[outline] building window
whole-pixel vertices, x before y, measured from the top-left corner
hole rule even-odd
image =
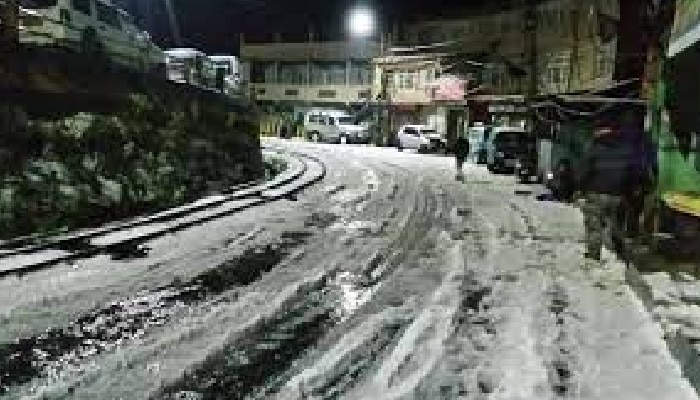
[[[404,90],[412,90],[417,88],[417,74],[413,72],[402,72],[397,75],[397,88]]]
[[[459,27],[453,27],[446,32],[448,32],[448,36],[445,41],[451,41],[461,37],[462,31],[463,30]]]
[[[312,66],[311,83],[315,85],[346,85],[346,63],[314,63]]]
[[[373,81],[373,72],[371,67],[368,63],[364,62],[357,62],[353,61],[350,66],[350,85],[371,85]]]
[[[549,80],[551,84],[557,86],[561,84],[562,83],[561,68],[557,67],[550,67],[549,72]]]
[[[615,45],[604,45],[598,49],[597,55],[596,66],[597,76],[601,78],[604,77],[611,77],[614,71],[615,65]]]
[[[319,90],[318,95],[318,97],[324,99],[328,99],[335,98],[336,96],[336,91],[334,90]]]
[[[427,70],[426,82],[429,84],[431,84],[436,81],[437,77],[437,69],[435,68],[431,68]]]
[[[512,27],[511,22],[509,18],[504,18],[502,22],[502,32],[504,33],[508,33],[511,31]]]
[[[423,28],[418,33],[417,37],[415,38],[414,43],[421,43],[421,41],[431,37],[432,30]]]
[[[275,67],[274,63],[268,62],[253,62],[251,65],[251,82],[257,84],[275,84]]]
[[[465,33],[465,37],[467,37],[473,32],[472,29],[472,23],[468,22],[465,22],[464,29]]]
[[[290,96],[295,97],[299,95],[299,90],[295,89],[289,89],[285,90],[285,96]]]
[[[558,13],[556,10],[547,9],[543,9],[538,12],[539,16],[539,24],[538,24],[542,31],[549,32],[555,31],[559,30],[557,21]]]
[[[278,83],[283,84],[303,85],[307,83],[307,79],[308,69],[307,64],[303,63],[282,63],[279,65],[278,78]]]
[[[491,21],[486,19],[482,21],[482,33],[490,33],[492,32],[491,27]]]
[[[559,12],[559,17],[560,29],[563,33],[569,31],[569,27],[567,15],[566,11],[564,9],[560,9]]]

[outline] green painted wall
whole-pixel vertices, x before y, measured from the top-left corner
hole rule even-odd
[[[690,146],[686,146],[686,155],[681,150],[680,139],[671,132],[670,118],[666,109],[666,92],[668,88],[665,82],[660,82],[650,105],[650,111],[652,115],[652,132],[658,145],[659,169],[659,177],[658,188],[661,196],[670,193],[682,193],[700,196],[700,135],[688,138]],[[682,106],[695,107],[695,105],[685,102]],[[697,126],[698,132],[700,132],[700,126]]]

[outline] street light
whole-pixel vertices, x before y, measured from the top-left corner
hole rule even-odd
[[[367,44],[366,40],[374,36],[377,29],[376,17],[374,12],[369,8],[365,6],[357,6],[351,9],[347,15],[347,19],[346,23],[353,47],[358,46],[365,48]],[[375,121],[376,125],[373,131],[373,139],[378,145],[381,136],[382,116],[383,111],[380,104],[377,104],[378,108],[375,117]]]
[[[351,11],[348,22],[351,36],[359,38],[365,38],[371,36],[375,30],[375,17],[373,12],[366,8],[358,8]]]

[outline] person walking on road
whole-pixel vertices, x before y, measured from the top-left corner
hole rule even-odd
[[[459,181],[463,181],[464,177],[463,168],[465,161],[468,157],[470,153],[470,144],[466,134],[458,135],[455,145],[455,156],[457,173],[456,178]]]
[[[650,197],[653,196],[658,174],[658,160],[654,145],[642,129],[631,126],[623,128],[622,136],[633,150],[633,159],[631,169],[631,174],[628,180],[623,201],[623,207],[625,211],[626,231],[631,238],[639,237],[648,223]]]
[[[602,122],[597,125],[592,143],[584,159],[581,178],[581,188],[584,193],[583,211],[585,216],[586,242],[586,259],[593,262],[600,262],[606,225],[610,227],[613,240],[618,240],[623,237],[624,221],[620,221],[624,215],[621,205],[623,196],[628,189],[633,161],[633,150],[619,133],[617,127],[613,124]]]

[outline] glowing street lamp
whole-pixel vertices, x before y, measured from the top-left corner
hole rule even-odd
[[[349,25],[351,36],[359,38],[365,38],[371,36],[375,30],[375,16],[371,10],[364,8],[359,8],[351,11],[349,18]]]

